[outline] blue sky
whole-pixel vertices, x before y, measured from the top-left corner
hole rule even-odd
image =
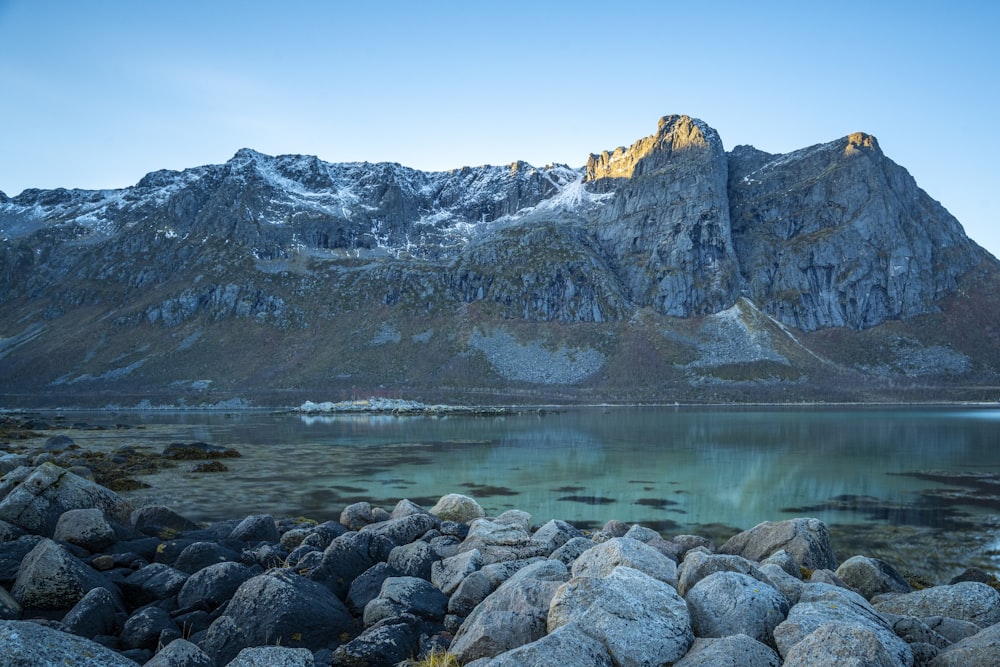
[[[1000,3],[960,0],[948,2],[668,2],[508,1],[498,2],[173,1],[167,2],[0,0],[0,189],[12,197],[28,187],[116,188],[136,183],[146,172],[224,162],[243,146],[269,154],[308,153],[329,161],[392,161],[427,171],[525,160],[538,166],[557,161],[580,167],[590,153],[625,145],[654,131],[659,117],[679,112],[701,118],[719,131],[727,149],[746,143],[777,154],[862,131],[876,135],[885,154],[908,169],[920,185],[961,220],[970,237],[1000,256],[1000,233],[994,201],[1000,168]]]

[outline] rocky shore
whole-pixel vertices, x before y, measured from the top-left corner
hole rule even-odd
[[[256,514],[201,526],[164,506],[136,507],[96,480],[93,471],[51,442],[42,450],[0,451],[0,650],[7,666],[70,665],[77,667],[178,667],[468,665],[475,667],[571,666],[824,665],[1000,665],[1000,585],[992,575],[972,568],[947,584],[927,587],[905,579],[891,563],[861,555],[839,561],[824,523],[811,517],[761,524],[720,544],[696,535],[663,535],[643,526],[612,522],[590,533],[557,519],[535,527],[529,514],[515,509],[490,518],[471,497],[450,493],[428,508],[404,499],[389,509],[362,502],[344,507],[337,522]],[[175,457],[213,459],[232,455],[205,445],[174,448]]]

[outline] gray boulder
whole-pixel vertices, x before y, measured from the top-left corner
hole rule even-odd
[[[638,570],[620,565],[605,577],[575,577],[557,590],[550,604],[547,623],[549,632],[573,624],[603,644],[617,667],[635,667],[669,664],[684,656],[694,639],[687,605],[673,587]]]
[[[748,530],[735,535],[719,548],[718,553],[739,555],[750,560],[759,562],[782,549],[792,556],[799,565],[813,570],[820,569],[837,569],[837,562],[830,541],[828,528],[821,520],[810,518],[797,518],[778,522],[764,522]]]
[[[886,593],[904,593],[911,592],[912,588],[892,565],[882,560],[858,555],[848,559],[836,571],[836,576],[846,584],[857,591],[864,597],[870,600],[876,595]]]
[[[785,658],[791,649],[808,635],[825,624],[835,623],[871,631],[893,659],[894,664],[909,667],[913,662],[912,652],[904,641],[896,635],[888,621],[858,594],[843,588],[821,583],[812,583],[804,586],[799,602],[791,608],[787,617],[774,631],[774,640],[780,654]]]
[[[121,632],[121,644],[124,649],[155,649],[163,632],[170,632],[180,637],[180,629],[166,610],[151,604],[136,611],[126,620]]]
[[[442,520],[453,521],[460,523],[466,523],[486,516],[485,510],[475,500],[470,497],[459,494],[449,494],[440,498],[436,504],[428,511]]]
[[[185,580],[177,595],[177,602],[180,609],[190,608],[200,604],[206,605],[210,611],[215,609],[231,599],[240,586],[254,576],[255,572],[244,564],[232,562],[222,562],[211,565],[196,572]]]
[[[340,523],[346,527],[349,531],[357,531],[367,525],[374,523],[376,520],[373,514],[373,508],[370,503],[363,501],[349,505],[342,510],[340,517]]]
[[[976,634],[961,640],[941,650],[930,663],[930,667],[966,667],[994,665],[1000,664],[1000,622],[986,628]]]
[[[389,577],[383,582],[380,594],[365,606],[363,617],[365,626],[369,627],[382,620],[406,614],[410,614],[423,619],[439,621],[443,619],[448,607],[449,598],[428,581],[420,578],[404,576],[405,577]]]
[[[127,603],[132,607],[166,599],[176,595],[182,588],[189,577],[186,573],[162,563],[151,563],[130,574],[119,585]]]
[[[682,596],[686,596],[687,592],[704,577],[717,572],[736,572],[748,575],[760,581],[771,584],[767,577],[763,575],[756,564],[740,556],[720,554],[709,554],[702,551],[690,551],[677,569],[677,590]]]
[[[441,559],[428,542],[418,541],[396,547],[390,552],[387,563],[403,575],[418,577],[430,581],[432,574],[432,565],[436,561]]]
[[[408,499],[402,499],[397,502],[390,514],[390,518],[394,519],[409,515],[427,513],[427,511],[414,502]]]
[[[786,599],[790,606],[795,604],[799,601],[803,588],[806,584],[800,579],[788,574],[786,570],[773,563],[767,563],[761,565],[759,570]]]
[[[585,539],[582,532],[567,522],[553,519],[549,521],[537,529],[531,536],[532,540],[543,545],[546,552],[550,554],[564,545],[573,538],[581,538]]]
[[[465,667],[551,667],[555,666],[574,667],[615,667],[607,650],[603,644],[582,631],[578,625],[567,625],[532,642],[502,653],[490,659],[476,660]]]
[[[922,617],[942,616],[970,622],[983,628],[1000,622],[1000,593],[986,584],[975,582],[962,582],[957,584],[938,586],[903,594],[882,596],[873,600],[873,605],[877,610],[899,615]]]
[[[690,612],[691,624],[696,636],[717,638],[740,634],[744,634],[760,642],[772,644],[774,630],[786,617],[789,611],[788,601],[777,589],[749,575],[737,572],[715,572],[702,579],[690,589],[684,597]]]
[[[480,570],[470,574],[463,579],[461,583],[450,597],[448,604],[448,613],[465,618],[488,596],[496,589],[487,574]]]
[[[956,643],[979,632],[982,629],[974,623],[942,616],[921,618],[921,621],[925,623],[928,628],[944,637],[951,643]]]
[[[128,520],[131,509],[126,501],[117,494],[104,487],[73,474],[51,463],[42,463],[0,501],[0,519],[20,527],[30,532],[46,536],[52,536],[59,519],[65,511],[76,509],[99,509],[114,521],[125,524]]]
[[[343,603],[326,587],[296,574],[281,570],[273,570],[242,583],[231,599],[224,614],[211,625],[201,648],[220,664],[226,664],[243,647],[280,644],[292,648],[305,648],[314,651],[325,647],[343,634],[351,634],[354,630],[353,619]],[[225,618],[230,622],[219,624]]]
[[[94,508],[68,510],[62,514],[56,524],[53,534],[53,539],[70,543],[81,547],[93,553],[100,551],[114,543],[116,539],[115,529],[109,524],[101,510]]]
[[[462,624],[455,636],[450,649],[462,663],[479,658],[493,656],[534,641],[545,635],[550,602],[556,591],[569,577],[566,567],[557,561],[545,560],[522,568],[478,605]]]
[[[913,664],[912,654],[907,660],[891,653],[872,630],[847,623],[829,622],[821,625],[788,650],[785,655],[784,667],[896,667]]]
[[[22,607],[44,609],[68,609],[77,604],[90,589],[101,587],[112,588],[111,584],[101,575],[67,551],[64,547],[49,539],[44,539],[23,558],[11,593]]]
[[[632,538],[612,538],[593,547],[579,556],[572,564],[572,577],[601,577],[610,575],[617,566],[626,566],[640,571],[654,578],[674,586],[677,582],[677,567],[675,562],[655,548]]]
[[[780,656],[770,647],[741,633],[721,638],[708,638],[696,637],[689,651],[678,661],[672,667],[778,667],[782,664]]]
[[[75,667],[136,667],[136,663],[116,652],[90,640],[34,623],[21,621],[0,621],[0,651],[4,667],[36,667],[53,665],[65,665]]]
[[[151,659],[145,663],[142,667],[216,667],[215,662],[195,644],[182,638],[171,641]]]
[[[379,596],[383,583],[387,578],[400,576],[403,574],[387,563],[381,562],[374,565],[353,580],[345,600],[348,607],[353,613],[360,616],[369,602]]]
[[[173,563],[173,567],[188,574],[193,574],[207,567],[223,562],[236,562],[241,560],[242,554],[217,542],[209,541],[198,541],[185,546]]]
[[[545,544],[533,541],[521,521],[511,521],[507,523],[485,519],[476,519],[471,523],[468,534],[460,547],[460,551],[478,550],[485,564],[496,563],[548,555]]]
[[[455,591],[465,577],[481,568],[484,564],[481,554],[478,549],[472,549],[433,563],[432,567],[431,582],[443,592],[449,595]]]
[[[371,532],[383,536],[397,546],[410,544],[432,529],[440,525],[440,519],[427,513],[417,513],[368,525],[361,528],[360,532]]]
[[[226,667],[313,667],[315,663],[312,651],[302,648],[292,648],[280,646],[262,646],[243,649]]]
[[[371,532],[348,532],[332,540],[330,544],[324,551],[320,565],[307,573],[309,578],[326,586],[343,600],[346,596],[354,579],[374,565],[387,559],[391,551],[396,545],[385,537]]]
[[[549,558],[560,561],[569,567],[583,553],[595,545],[594,541],[586,537],[573,537],[561,546],[551,552]]]

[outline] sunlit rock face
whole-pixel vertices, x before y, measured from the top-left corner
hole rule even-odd
[[[935,310],[937,301],[956,289],[956,280],[987,257],[964,233],[960,224],[944,208],[919,188],[907,171],[885,157],[873,136],[858,133],[784,155],[771,155],[747,146],[736,147],[729,155],[729,195],[733,240],[739,260],[744,294],[782,322],[806,330],[834,327],[868,328],[887,320],[906,318]]]
[[[727,189],[727,161],[719,135],[701,121],[684,116],[662,117],[656,134],[637,141],[630,147],[591,156],[586,167],[588,185],[599,191],[614,191],[614,197],[599,213],[593,229],[621,279],[631,300],[639,306],[651,306],[661,313],[678,316],[718,312],[732,305],[738,295],[739,279],[738,265],[731,238]]]

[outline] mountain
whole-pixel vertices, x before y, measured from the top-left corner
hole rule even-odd
[[[224,164],[150,173],[132,187],[119,190],[27,190],[12,198],[0,193],[0,399],[4,406],[277,405],[380,395],[455,402],[918,400],[997,400],[1000,392],[1000,263],[966,236],[960,224],[880,150],[874,137],[860,133],[779,156],[741,145],[726,153],[718,133],[699,119],[668,115],[653,134],[625,147],[590,155],[584,166],[511,164],[426,173],[391,163],[330,164],[306,155],[270,157],[245,148]]]

